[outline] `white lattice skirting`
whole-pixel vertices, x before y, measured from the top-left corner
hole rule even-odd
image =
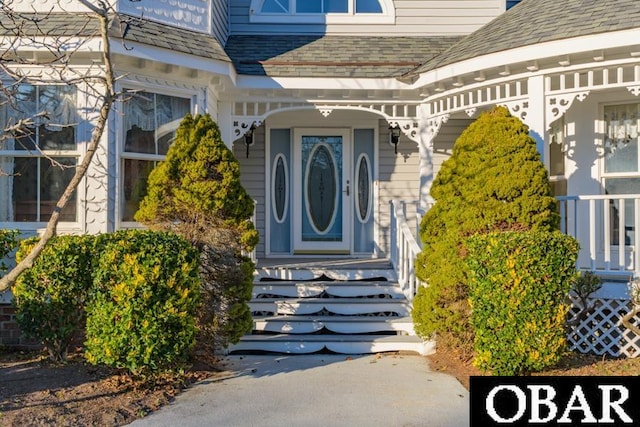
[[[622,317],[632,310],[631,301],[626,297],[610,297],[596,296],[588,300],[593,307],[578,325],[572,326],[567,337],[569,350],[598,355],[608,355],[616,357],[624,356],[632,358],[640,356],[640,338],[622,324]],[[577,314],[581,308],[577,299],[573,299],[570,311],[571,316]],[[640,319],[637,315],[631,322],[635,325],[640,325]]]

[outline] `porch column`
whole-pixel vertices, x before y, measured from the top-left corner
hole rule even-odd
[[[420,119],[419,132],[419,172],[420,186],[419,207],[422,212],[426,211],[431,200],[430,193],[430,189],[434,179],[433,156],[433,140],[436,136],[431,131],[426,120],[430,115],[430,105],[420,105],[418,115]]]
[[[233,133],[233,119],[232,114],[233,104],[230,102],[220,102],[217,120],[217,123],[220,129],[222,139],[225,144],[229,149],[233,149],[233,144],[234,140]]]
[[[528,87],[529,105],[527,110],[526,123],[529,127],[529,134],[533,137],[536,142],[538,151],[541,155],[542,160],[548,171],[550,166],[549,151],[545,145],[546,135],[545,110],[546,112],[545,99],[544,75],[537,75],[529,78]]]

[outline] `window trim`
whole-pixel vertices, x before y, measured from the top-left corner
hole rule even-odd
[[[0,158],[19,158],[38,159],[47,161],[49,157],[55,160],[57,158],[75,158],[77,168],[84,155],[85,148],[80,139],[80,134],[83,128],[79,122],[72,125],[75,129],[74,134],[75,139],[74,144],[75,150],[45,149],[23,150],[9,149],[0,149]],[[59,223],[63,228],[75,229],[84,221],[85,213],[81,208],[81,200],[85,198],[84,191],[84,185],[80,184],[76,189],[75,206],[75,220],[71,221],[66,221],[60,220]],[[42,220],[40,221],[0,221],[0,228],[13,228],[21,230],[31,230],[43,228],[50,220]],[[83,90],[75,86],[75,99],[76,117],[80,120],[80,94]],[[63,86],[63,84],[54,82],[27,83],[33,86],[45,87],[46,86]],[[38,202],[40,202],[42,187],[40,184],[40,177],[38,173]]]
[[[384,24],[394,24],[396,20],[395,8],[392,0],[379,0],[382,9],[382,13],[355,13],[355,0],[349,0],[349,11],[345,13],[304,13],[297,14],[291,11],[291,6],[288,13],[264,13],[260,12],[264,0],[252,0],[249,9],[249,23],[271,23],[294,24],[346,24],[355,25]],[[295,2],[295,0],[287,0],[291,2]]]
[[[161,154],[141,153],[125,151],[126,133],[124,127],[125,121],[120,114],[116,120],[116,144],[117,148],[116,175],[116,199],[114,213],[115,217],[114,220],[116,229],[131,228],[145,228],[142,224],[134,220],[128,221],[123,220],[123,211],[125,203],[124,190],[124,160],[138,160],[154,162],[160,162],[166,160],[166,155]],[[188,99],[190,103],[189,113],[194,114],[198,102],[196,90],[181,90],[168,87],[139,85],[139,83],[128,81],[123,81],[118,86],[119,91],[130,91],[151,93],[155,95],[161,95]],[[120,100],[118,104],[119,111],[124,111],[124,101]]]

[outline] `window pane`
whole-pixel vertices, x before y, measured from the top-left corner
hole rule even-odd
[[[262,13],[289,13],[289,0],[265,0],[262,7]]]
[[[638,127],[639,121],[638,104],[627,104],[629,105],[606,106],[604,110],[604,115],[606,128],[605,141],[605,172],[611,173],[620,172],[634,172],[638,171]]]
[[[33,222],[44,222],[49,220],[55,205],[73,176],[77,159],[73,157],[58,157],[54,158],[55,163],[45,158],[28,157],[6,158],[0,159],[0,168],[9,175],[0,176],[0,221]],[[75,191],[60,217],[60,221],[76,221],[76,196]]]
[[[19,86],[15,97],[16,106],[8,109],[9,121],[14,122],[19,119],[30,119],[33,124],[13,133],[15,141],[7,145],[7,148],[16,150],[35,151],[37,145],[43,150],[76,150],[75,131],[77,125],[76,104],[76,88],[72,86],[53,85],[49,86],[35,86],[24,84]]]
[[[122,212],[122,221],[134,221],[133,217],[139,206],[141,200],[146,196],[147,190],[147,180],[149,175],[156,163],[152,161],[140,160],[124,159],[123,188],[123,194],[124,200]]]
[[[14,165],[13,176],[8,178],[12,182],[13,196],[13,215],[7,221],[34,222],[38,221],[38,158],[14,158]]]
[[[187,98],[181,98],[162,95],[156,95],[157,124],[158,154],[166,154],[175,136],[175,132],[183,118],[190,110],[190,100]]]
[[[296,0],[296,13],[322,13],[322,5],[321,0]]]
[[[382,8],[378,0],[356,0],[355,9],[355,13],[382,13]]]
[[[348,5],[347,0],[324,0],[324,8],[323,13],[348,13]]]
[[[565,140],[564,135],[564,119],[562,118],[553,122],[550,128],[550,142],[549,146],[550,160],[550,175],[553,176],[564,175],[565,169],[564,163],[565,159],[564,150],[564,144]]]
[[[606,194],[640,194],[640,178],[610,178],[605,180],[605,190]],[[624,224],[622,225],[625,244],[630,245],[634,240],[635,236],[634,223],[635,215],[640,214],[634,211],[634,200],[624,200]],[[611,211],[611,218],[612,230],[611,239],[613,244],[616,245],[619,243],[619,231],[621,226],[619,217],[621,208],[619,200],[613,200],[610,205]]]
[[[125,102],[124,111],[124,127],[126,134],[124,150],[128,152],[155,154],[156,153],[154,132],[156,128],[156,121],[154,109],[155,99],[154,95],[146,92],[139,92],[130,99]]]
[[[40,159],[40,204],[41,208],[40,217],[40,221],[47,221],[49,220],[58,200],[62,195],[68,184],[71,180],[75,172],[76,159],[72,157],[56,157],[55,160],[58,164],[54,164],[49,160],[44,158]],[[60,218],[61,221],[76,221],[76,193],[74,192],[71,198],[61,213]]]
[[[35,116],[37,111],[37,91],[35,86],[28,84],[20,84],[15,93],[15,104],[10,107],[8,112],[10,125],[20,119],[28,119],[35,120]],[[24,150],[33,151],[36,147],[36,125],[31,126],[26,126],[18,131],[13,131],[13,136],[15,140],[14,150]]]
[[[49,126],[41,125],[39,128],[38,141],[42,150],[76,150],[75,127],[71,126]]]

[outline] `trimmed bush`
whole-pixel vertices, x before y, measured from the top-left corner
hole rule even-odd
[[[19,241],[18,237],[20,233],[16,230],[10,230],[0,229],[0,276],[7,270],[7,266],[5,263],[5,259],[17,246]]]
[[[420,232],[424,247],[416,261],[417,276],[429,286],[419,288],[414,302],[413,318],[417,334],[427,338],[438,332],[440,343],[447,342],[465,353],[472,351],[473,331],[469,323],[468,284],[468,271],[464,261],[464,239],[476,233],[515,228],[549,230],[556,229],[559,219],[555,200],[552,196],[546,169],[540,160],[535,141],[529,136],[528,127],[501,106],[484,113],[464,131],[455,143],[451,157],[444,162],[431,188],[431,194],[436,202],[423,218]]]
[[[92,288],[92,263],[96,256],[94,249],[95,236],[56,236],[51,239],[41,254],[34,262],[33,266],[20,275],[12,289],[16,308],[16,319],[23,333],[41,341],[52,360],[61,361],[66,359],[68,348],[76,334],[84,327],[85,315],[84,308]],[[22,241],[16,257],[18,261],[22,260],[37,242],[37,237]]]
[[[87,307],[87,318],[85,356],[90,363],[99,363],[127,369],[134,374],[145,374],[173,369],[186,361],[196,333],[195,314],[199,300],[198,251],[181,237],[170,233],[134,230],[114,232],[112,240],[106,244],[95,273],[96,295]]]
[[[558,362],[565,348],[565,320],[569,308],[565,301],[568,293],[577,278],[575,266],[579,246],[576,240],[559,232],[527,231],[523,232],[505,232],[471,236],[467,242],[469,253],[466,261],[470,271],[470,299],[472,310],[471,321],[475,331],[475,366],[484,371],[489,371],[496,375],[520,375],[541,370]]]
[[[187,115],[176,132],[176,137],[167,154],[166,160],[158,165],[149,176],[148,192],[135,216],[136,220],[154,229],[174,232],[184,237],[200,250],[200,267],[202,304],[198,316],[199,335],[198,346],[200,351],[215,351],[239,340],[241,336],[250,331],[252,326],[251,314],[247,303],[250,299],[255,265],[243,253],[250,252],[258,242],[258,234],[251,221],[254,203],[240,183],[240,167],[237,160],[222,140],[218,127],[209,115]]]

